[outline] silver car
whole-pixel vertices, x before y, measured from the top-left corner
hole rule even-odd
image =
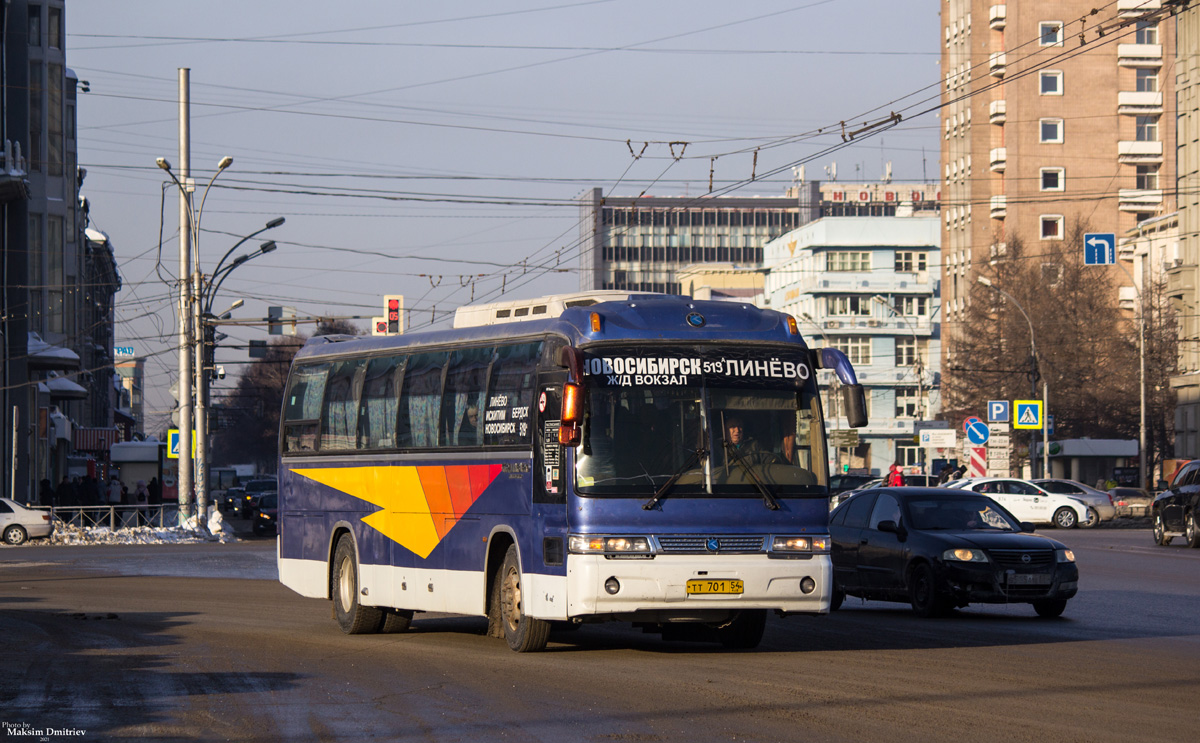
[[[1052,478],[1031,480],[1048,492],[1073,496],[1084,501],[1097,512],[1100,521],[1109,521],[1115,518],[1117,510],[1109,493],[1070,479]]]
[[[45,511],[27,508],[7,498],[0,498],[0,534],[5,544],[14,545],[23,544],[28,538],[44,537],[49,536],[53,530],[53,524],[49,511]]]

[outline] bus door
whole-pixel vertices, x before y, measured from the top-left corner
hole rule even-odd
[[[536,398],[535,440],[533,470],[532,513],[535,525],[534,535],[534,553],[539,559],[529,567],[540,572],[546,567],[563,569],[565,565],[565,544],[567,527],[566,504],[569,448],[559,444],[562,388],[567,376],[562,371],[540,375]]]

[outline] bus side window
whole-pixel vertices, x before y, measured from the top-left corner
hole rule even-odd
[[[372,358],[368,364],[360,400],[358,449],[394,448],[396,444],[396,423],[398,408],[399,379],[403,372],[404,362],[403,357]]]
[[[536,366],[543,344],[539,342],[519,345],[497,347],[491,363],[491,374],[485,408],[481,408],[481,423],[483,427],[483,443],[487,446],[500,446],[520,444],[528,446],[531,438],[533,394],[536,386]]]
[[[285,400],[284,410],[283,447],[286,452],[299,452],[316,451],[317,445],[318,423],[324,398],[325,387],[331,365],[327,363],[299,366],[293,371]]]
[[[428,448],[436,446],[444,367],[447,359],[447,353],[421,353],[409,357],[400,399],[399,421],[397,434],[398,446]]]
[[[444,446],[474,446],[482,443],[482,414],[488,367],[493,353],[491,348],[475,348],[456,351],[451,354],[441,405],[440,443]]]
[[[350,359],[336,362],[326,384],[326,397],[322,410],[322,420],[320,450],[325,451],[349,450],[356,448],[356,439],[358,408],[358,395],[362,383],[365,364],[362,359]]]

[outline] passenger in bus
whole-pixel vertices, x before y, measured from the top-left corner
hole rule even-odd
[[[784,463],[799,467],[799,461],[798,454],[796,450],[796,436],[795,432],[788,432],[784,434],[781,443],[781,452],[780,456]]]
[[[741,418],[736,416],[728,416],[725,422],[725,437],[724,444],[728,454],[729,463],[732,464],[740,459],[748,465],[758,465],[779,463],[780,459],[777,455],[762,448],[754,437],[749,435]]]
[[[479,416],[478,407],[474,405],[469,405],[465,411],[459,427],[458,438],[460,444],[474,444],[477,442],[478,420]]]

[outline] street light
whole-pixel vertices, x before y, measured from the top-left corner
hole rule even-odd
[[[999,293],[1013,303],[1026,320],[1030,331],[1031,349],[1031,370],[1030,374],[1032,394],[1035,398],[1037,394],[1037,379],[1039,375],[1039,363],[1033,327],[1032,323],[1028,315],[1018,301],[1005,291],[994,285],[991,280],[983,276],[977,276],[977,282]],[[1048,398],[1048,384],[1043,374],[1043,418],[1042,422],[1043,442],[1042,452],[1043,456],[1043,477],[1050,477],[1048,462],[1048,428],[1047,424],[1049,403]],[[1033,454],[1036,433],[1031,430],[1030,435],[1029,455],[1032,475],[1034,458]]]
[[[185,162],[182,182],[172,171],[170,163],[163,157],[156,158],[156,165],[167,173],[181,192],[181,225],[180,272],[181,286],[180,339],[180,432],[179,501],[183,517],[190,517],[191,491],[195,489],[197,512],[202,522],[207,513],[207,423],[204,396],[204,351],[202,313],[203,281],[200,266],[199,242],[200,222],[207,196],[217,177],[233,164],[232,156],[224,156],[219,161],[204,190],[198,208],[192,204],[193,182],[188,176]],[[185,409],[191,402],[193,372],[198,382],[195,397],[195,421]],[[196,435],[194,472],[189,454],[191,448],[191,430],[194,425]],[[190,350],[195,353],[194,365],[188,363],[187,354]],[[189,275],[189,252],[194,267]],[[181,229],[186,220],[187,230]]]

